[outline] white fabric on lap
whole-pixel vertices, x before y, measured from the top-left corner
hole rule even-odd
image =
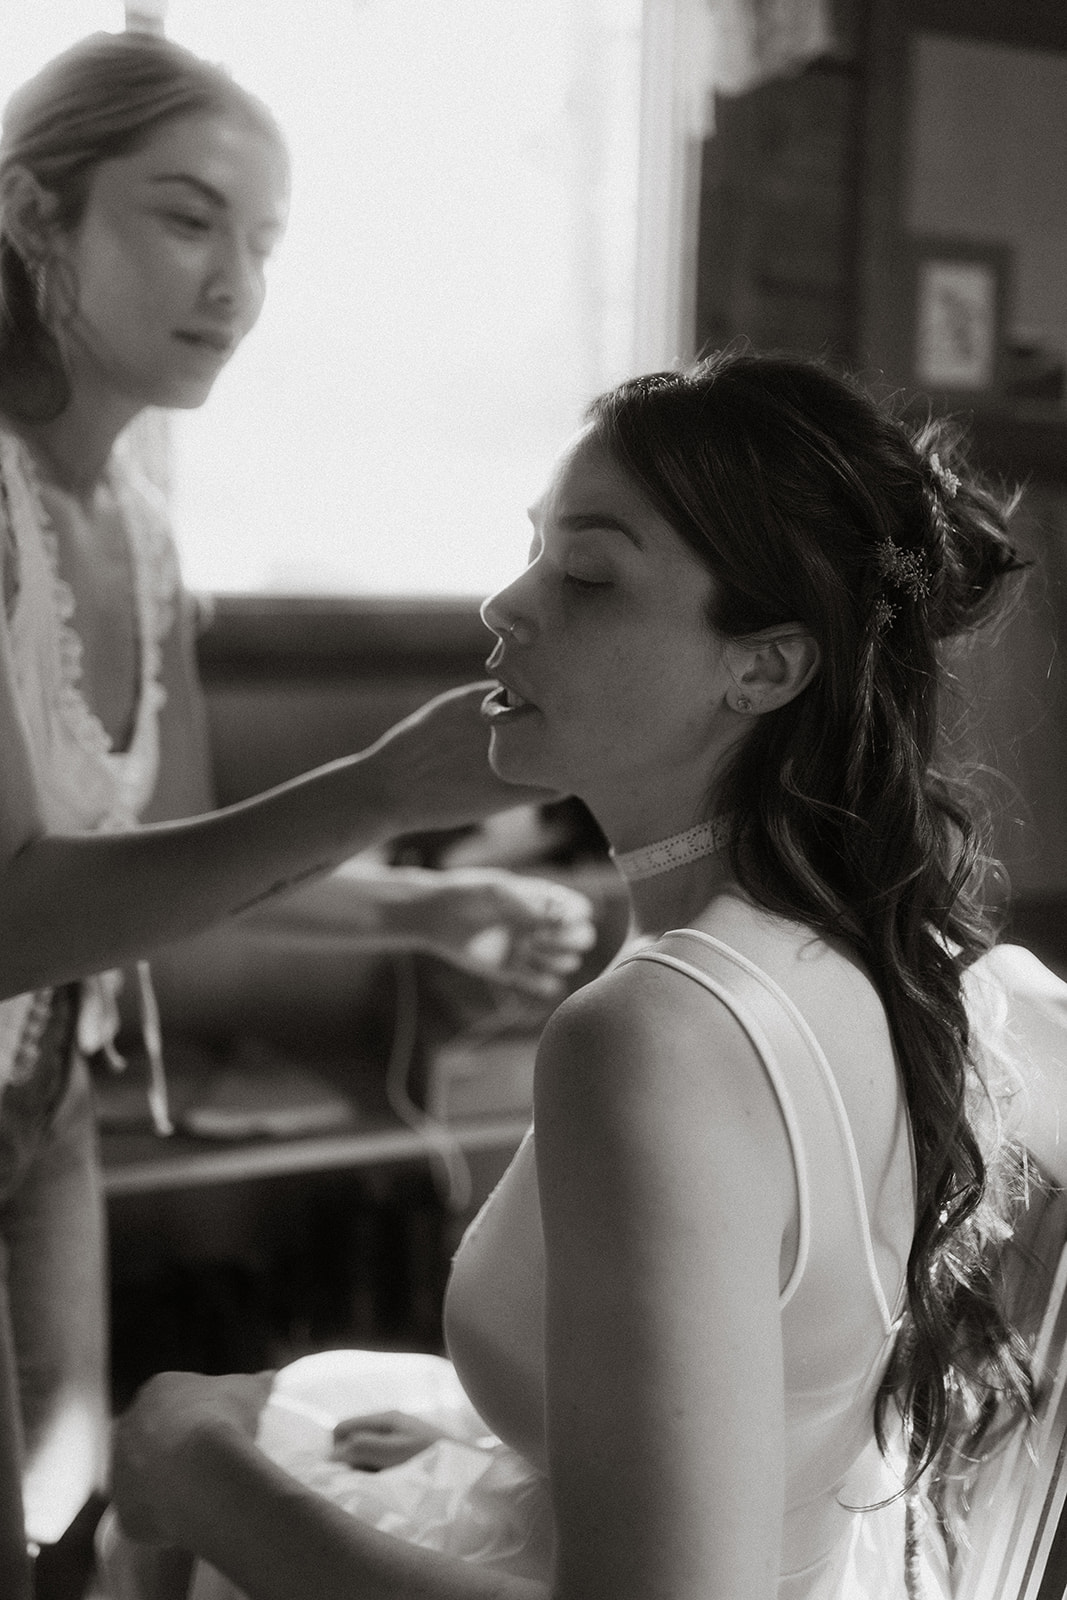
[[[340,1349],[306,1357],[279,1371],[256,1440],[267,1455],[297,1480],[369,1525],[413,1543],[529,1577],[543,1577],[551,1565],[552,1531],[545,1480],[520,1456],[492,1435],[467,1398],[449,1360],[431,1354]],[[396,1409],[447,1429],[450,1435],[398,1466],[370,1474],[331,1459],[333,1426],[348,1417]],[[239,1600],[239,1592],[214,1569],[199,1564],[190,1600]]]

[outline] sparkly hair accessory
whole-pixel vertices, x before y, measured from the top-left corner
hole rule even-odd
[[[926,598],[930,592],[930,575],[926,554],[920,550],[903,548],[888,536],[876,546],[876,557],[884,588],[875,602],[873,613],[877,630],[882,633],[898,615],[898,607],[891,602],[884,592],[885,587],[889,586],[913,602]]]
[[[961,485],[961,480],[956,474],[942,464],[938,452],[932,452],[929,458],[929,467],[941,493],[948,500],[954,499]]]
[[[902,548],[890,537],[885,537],[877,547],[876,554],[883,580],[902,592],[914,601],[928,596],[930,589],[929,572],[925,553],[920,550]]]

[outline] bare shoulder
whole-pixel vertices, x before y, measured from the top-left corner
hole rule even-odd
[[[650,1084],[661,1084],[669,1071],[672,1082],[690,1076],[699,1061],[700,1075],[722,1076],[738,1053],[757,1059],[753,1048],[727,1005],[718,997],[657,962],[638,960],[618,965],[569,997],[554,1013],[544,1030],[538,1061],[539,1074],[548,1081],[565,1072],[566,1082],[580,1084],[592,1094],[605,1087],[614,1095],[623,1087],[637,1093]]]
[[[653,961],[635,961],[618,966],[573,995],[556,1010],[543,1034],[537,1062],[535,1104],[539,1163],[603,1162],[605,1172],[666,1169],[672,1177],[693,1166],[733,1184],[743,1163],[758,1159],[779,1176],[783,1207],[789,1209],[793,1196],[792,1164],[778,1102],[756,1049],[726,1003],[684,975]]]

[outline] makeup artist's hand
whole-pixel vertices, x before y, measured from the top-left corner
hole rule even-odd
[[[419,898],[397,911],[407,916],[411,943],[468,972],[500,982],[534,996],[549,998],[562,994],[567,978],[580,966],[583,954],[597,941],[591,905],[586,896],[563,884],[497,868],[455,868],[421,875]]]
[[[184,1372],[167,1372],[156,1375],[141,1388],[129,1409],[117,1420],[113,1432],[112,1494],[123,1529],[132,1538],[155,1544],[183,1544],[182,1510],[188,1501],[202,1495],[192,1448],[207,1432],[235,1432],[254,1439],[262,1408],[270,1394],[273,1374],[210,1376]]]
[[[558,798],[548,791],[505,784],[492,771],[488,762],[489,730],[481,714],[481,705],[492,684],[485,681],[444,692],[388,730],[366,753],[367,762],[375,772],[393,834],[450,829],[529,801],[540,802]]]

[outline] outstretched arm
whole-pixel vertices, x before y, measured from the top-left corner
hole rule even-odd
[[[245,931],[258,940],[282,939],[288,944],[424,951],[479,975],[537,995],[556,996],[595,938],[588,899],[562,884],[485,867],[448,871],[396,868],[357,859],[306,885],[259,903],[241,919]],[[204,701],[195,663],[195,609],[188,596],[182,596],[176,624],[164,642],[163,657],[167,697],[160,715],[161,770],[146,820],[159,821],[205,814],[216,806]],[[180,966],[181,957],[173,950],[169,958]],[[505,804],[515,804],[512,790]]]
[[[49,831],[39,799],[24,730],[15,699],[6,635],[0,622],[0,923],[0,997],[67,980],[141,956],[160,944],[184,937],[329,870],[366,847],[397,833],[453,826],[520,802],[524,794],[499,782],[488,768],[486,732],[478,712],[484,690],[479,686],[448,692],[396,726],[365,752],[330,764],[240,804],[182,821],[154,823],[126,834],[58,835]]]
[[[326,878],[253,910],[242,920],[258,936],[314,944],[425,952],[474,974],[547,998],[558,994],[596,938],[589,898],[559,882],[493,868],[438,870],[384,866],[357,860],[346,864]]]

